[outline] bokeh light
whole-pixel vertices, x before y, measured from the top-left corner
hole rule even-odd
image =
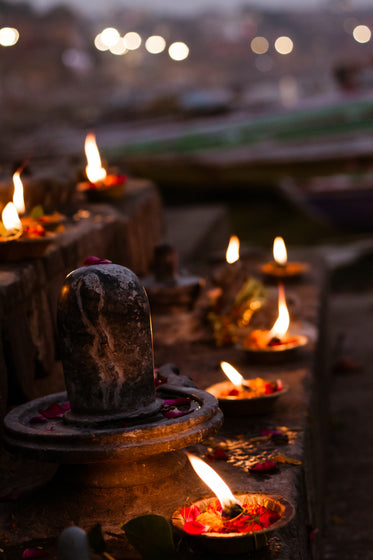
[[[254,53],[259,54],[264,54],[268,51],[269,47],[269,45],[268,41],[265,37],[259,36],[255,36],[252,40],[250,44],[251,49]]]
[[[360,43],[366,43],[370,41],[371,37],[371,31],[369,27],[365,25],[359,25],[354,28],[353,33],[354,40]]]
[[[161,36],[157,35],[149,36],[145,43],[145,47],[148,52],[152,54],[158,54],[164,51],[165,47],[166,47],[166,43],[165,39]]]
[[[112,54],[117,55],[122,55],[126,53],[127,51],[127,47],[126,42],[123,37],[119,37],[118,41],[109,49]]]
[[[183,42],[175,42],[170,45],[168,51],[170,58],[176,61],[180,61],[184,60],[188,57],[189,53],[189,47]]]
[[[279,54],[285,55],[289,54],[293,51],[294,45],[292,39],[287,36],[281,36],[276,39],[274,46],[276,50]]]
[[[0,45],[6,47],[15,45],[18,41],[19,37],[19,33],[17,29],[15,28],[8,27],[4,27],[0,29]]]
[[[120,35],[117,29],[110,27],[104,29],[101,33],[101,40],[104,45],[109,49],[117,43],[120,38]]]
[[[107,51],[109,47],[103,42],[101,35],[101,33],[100,33],[95,37],[94,42],[94,44],[97,50],[102,51]]]
[[[128,50],[135,50],[139,48],[141,44],[142,40],[140,35],[137,33],[132,31],[125,34],[123,38],[125,42],[126,46]]]

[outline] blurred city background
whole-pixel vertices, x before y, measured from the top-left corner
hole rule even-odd
[[[373,7],[369,1],[348,0],[298,1],[208,1],[180,3],[160,1],[63,2],[0,0],[0,128],[0,172],[4,175],[21,162],[51,161],[55,158],[83,158],[83,141],[87,130],[94,130],[105,156],[125,167],[126,171],[156,180],[167,195],[176,186],[256,186],[280,184],[282,191],[299,192],[299,181],[333,176],[340,188],[340,173],[348,174],[350,183],[358,172],[369,173],[373,151],[372,132],[373,98],[373,55],[371,33],[373,26]]]

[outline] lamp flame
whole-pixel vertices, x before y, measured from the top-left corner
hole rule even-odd
[[[239,501],[232,493],[228,486],[214,470],[201,459],[189,453],[186,453],[189,460],[193,468],[197,474],[202,480],[212,491],[217,497],[223,509],[231,507],[236,504],[241,505]]]
[[[97,147],[95,135],[94,133],[88,133],[86,137],[85,144],[85,152],[87,160],[87,165],[85,170],[87,177],[91,183],[97,183],[104,180],[107,174],[105,169],[101,166],[101,160],[98,148]]]
[[[15,206],[18,214],[24,214],[25,212],[24,194],[22,181],[20,177],[20,171],[17,170],[13,175],[14,192],[13,195],[13,203]]]
[[[220,364],[221,368],[230,381],[237,387],[242,387],[244,380],[243,376],[230,364],[227,362],[222,361]]]
[[[285,243],[283,239],[283,238],[278,236],[274,239],[273,248],[273,256],[276,263],[281,266],[285,266],[287,263],[287,252]]]
[[[16,206],[10,201],[5,207],[2,212],[2,221],[5,228],[9,233],[13,231],[20,230],[22,231],[22,224],[19,218]]]
[[[231,236],[229,242],[226,253],[226,260],[228,264],[232,264],[237,261],[239,260],[239,252],[240,244],[239,240],[237,236]]]
[[[290,318],[286,302],[285,291],[283,285],[279,283],[278,302],[278,317],[271,330],[268,335],[270,339],[275,338],[275,337],[280,339],[285,336],[289,327],[290,322]]]

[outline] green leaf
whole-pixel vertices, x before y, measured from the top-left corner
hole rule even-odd
[[[142,556],[143,560],[175,560],[179,557],[174,543],[171,529],[166,519],[158,515],[150,514],[138,517],[121,526],[125,533],[129,541],[138,551]]]
[[[98,554],[103,554],[106,550],[106,544],[103,536],[102,529],[100,524],[97,524],[88,531],[87,535],[89,544],[92,549]]]
[[[31,217],[36,220],[40,219],[44,214],[44,211],[42,206],[40,205],[34,206],[31,210],[29,214],[30,216]]]

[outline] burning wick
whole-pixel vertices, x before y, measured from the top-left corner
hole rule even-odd
[[[239,240],[237,236],[231,236],[229,242],[226,252],[226,260],[228,264],[232,264],[238,261],[239,259],[239,254],[240,244]]]
[[[5,207],[2,212],[2,221],[7,233],[7,236],[13,236],[11,235],[21,234],[23,230],[22,224],[19,218],[17,210],[15,206],[11,201]]]
[[[94,133],[90,133],[86,135],[85,146],[85,152],[87,160],[87,165],[85,169],[86,174],[89,181],[94,184],[101,182],[105,179],[107,174],[105,169],[101,166],[101,160]]]
[[[20,172],[18,169],[13,175],[14,192],[13,195],[13,203],[16,208],[18,215],[24,214],[26,210],[24,200],[23,185],[20,176]]]
[[[290,323],[290,318],[286,302],[284,286],[281,284],[279,284],[278,289],[278,317],[271,330],[269,331],[268,336],[269,344],[273,341],[281,341],[285,336],[288,330]]]
[[[228,362],[222,361],[220,364],[221,368],[225,374],[231,382],[234,385],[239,389],[241,390],[245,385],[244,384],[244,379],[242,375],[230,364]]]
[[[283,268],[285,268],[287,264],[287,252],[285,243],[283,239],[283,238],[278,236],[274,239],[273,248],[273,256],[277,266]]]
[[[232,519],[243,513],[243,509],[241,504],[237,498],[232,493],[229,487],[213,469],[202,460],[194,455],[186,453],[189,460],[193,468],[197,474],[202,480],[212,491],[218,499],[222,508],[222,517],[226,519]]]

